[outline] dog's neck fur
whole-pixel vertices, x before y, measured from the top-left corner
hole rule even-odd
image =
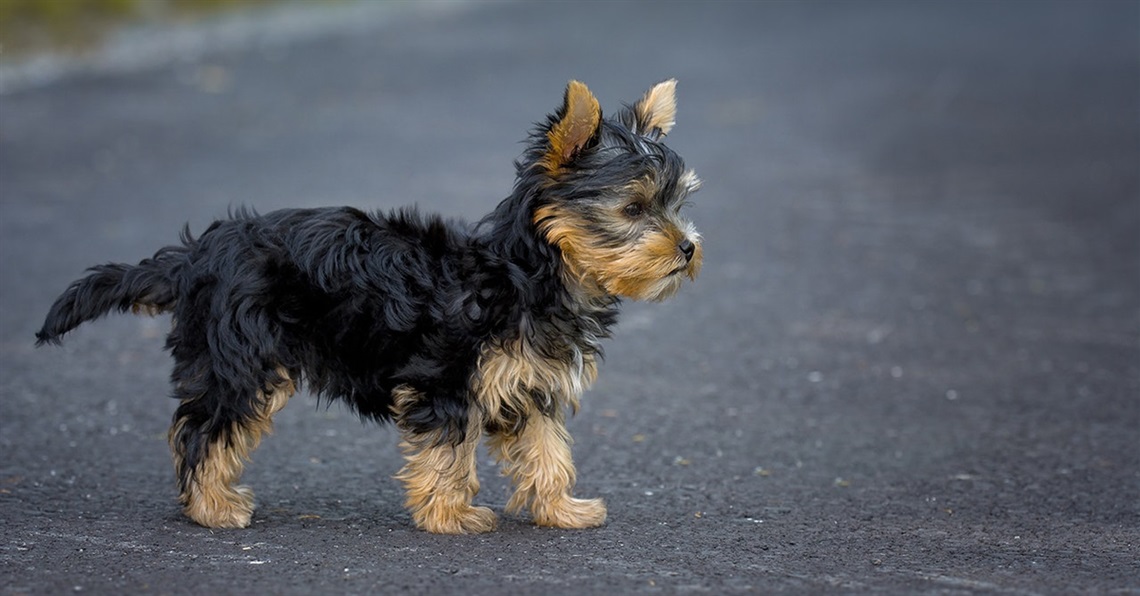
[[[541,199],[535,183],[525,177],[520,177],[513,193],[476,225],[475,240],[502,263],[508,273],[510,292],[514,294],[514,308],[505,314],[507,332],[531,343],[533,348],[551,358],[564,358],[570,353],[576,351],[601,355],[600,341],[610,336],[610,329],[616,322],[619,299],[583,285],[581,281],[567,274],[560,250],[551,244],[538,232],[533,221],[534,212]],[[567,340],[573,338],[573,345],[567,345]]]

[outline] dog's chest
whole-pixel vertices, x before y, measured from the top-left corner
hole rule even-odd
[[[512,425],[520,418],[539,413],[550,415],[567,407],[577,411],[580,396],[595,380],[597,372],[596,359],[593,351],[585,352],[577,346],[567,347],[565,357],[551,358],[538,353],[525,339],[517,339],[500,345],[488,345],[482,350],[473,384],[476,400],[485,412],[488,422],[493,425]]]

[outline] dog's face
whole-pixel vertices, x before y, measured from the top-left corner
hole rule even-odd
[[[562,108],[549,119],[545,139],[538,139],[541,151],[530,166],[544,170],[546,177],[533,222],[548,241],[560,249],[567,274],[585,291],[635,299],[663,300],[677,291],[685,278],[696,279],[702,260],[701,236],[681,212],[689,196],[699,188],[700,181],[678,155],[659,141],[674,126],[676,81],[670,80],[654,86],[632,107],[627,106],[612,119],[602,119],[599,104],[583,83],[570,82]]]

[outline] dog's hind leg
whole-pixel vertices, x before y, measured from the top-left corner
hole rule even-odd
[[[425,397],[407,386],[400,386],[393,393],[394,402],[393,413],[402,438],[401,447],[405,455],[406,464],[396,476],[406,487],[406,506],[411,512],[417,527],[430,532],[449,534],[482,533],[493,530],[497,522],[496,516],[489,508],[472,506],[472,501],[480,487],[476,471],[476,449],[482,434],[482,422],[475,412],[468,412],[468,422],[461,441],[455,442],[443,439],[438,431],[423,433],[415,432],[405,422],[407,412]]]
[[[273,414],[283,407],[295,390],[294,383],[283,369],[278,369],[278,382],[269,387],[243,396],[240,391],[223,389],[208,372],[205,382],[196,379],[176,380],[176,393],[181,402],[175,414],[169,437],[179,484],[179,498],[185,514],[200,525],[215,528],[241,528],[249,525],[253,509],[253,493],[248,487],[237,485],[245,463],[263,435],[271,431]]]

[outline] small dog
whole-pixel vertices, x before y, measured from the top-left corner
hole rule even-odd
[[[505,509],[512,514],[528,507],[536,524],[564,528],[596,527],[607,519],[603,500],[573,498],[575,472],[564,418],[596,376],[601,340],[610,335],[621,298],[660,300],[672,295],[686,278],[696,279],[702,260],[701,237],[679,210],[700,182],[679,156],[660,142],[675,124],[675,80],[654,85],[639,101],[604,120],[598,101],[583,83],[569,82],[561,108],[531,133],[512,193],[478,223],[467,225],[403,209],[386,215],[349,208],[288,209],[260,215],[241,209],[195,238],[184,228],[180,245],[166,247],[137,265],[109,264],[95,267],[58,297],[37,336],[37,345],[60,342],[62,334],[109,312],[172,313],[174,324],[165,344],[175,360],[172,381],[178,405],[169,434],[183,512],[200,525],[215,528],[248,527],[254,506],[251,489],[237,485],[244,463],[302,381],[320,398],[343,400],[363,418],[396,423],[406,463],[396,477],[406,486],[406,504],[418,528],[437,533],[475,533],[493,530],[497,516],[489,509],[471,504],[479,489],[475,452],[481,436],[516,488]]]

